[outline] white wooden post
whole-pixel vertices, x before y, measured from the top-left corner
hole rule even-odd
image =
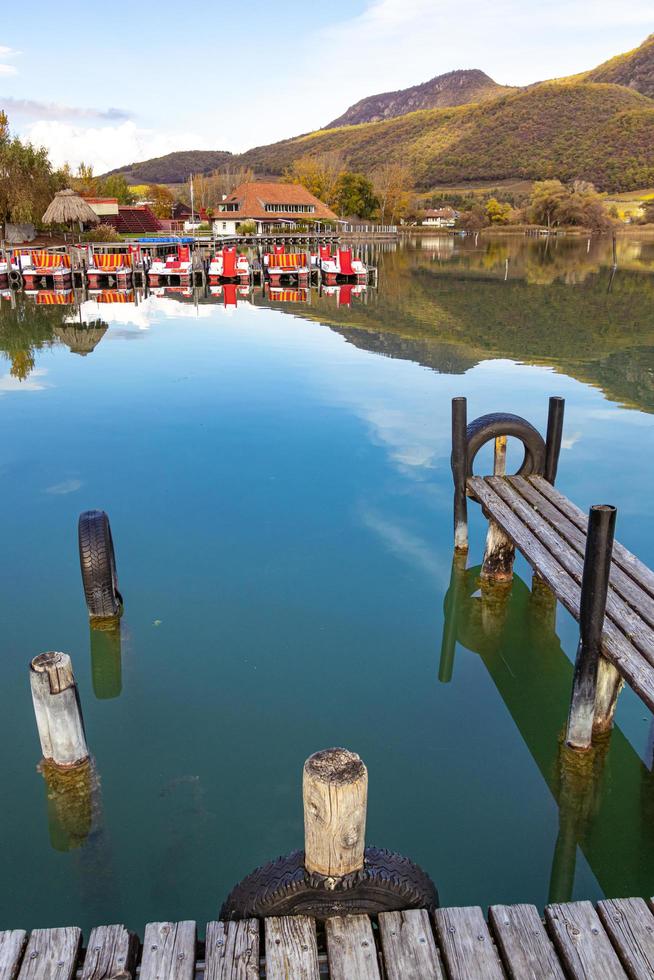
[[[367,806],[367,769],[357,754],[342,748],[333,748],[315,753],[305,762],[303,776],[303,790],[305,837],[305,870],[336,879],[361,869],[364,863],[366,810]]]
[[[76,766],[88,759],[89,754],[87,746],[81,709],[70,657],[66,654],[58,652],[46,652],[34,658],[30,666],[30,683],[38,731],[44,758],[58,766],[65,767]]]

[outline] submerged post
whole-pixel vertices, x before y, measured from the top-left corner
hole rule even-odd
[[[561,446],[565,403],[564,397],[552,396],[549,400],[549,405],[546,440],[545,478],[552,486],[555,482]]]
[[[70,658],[67,654],[56,652],[46,652],[34,658],[30,666],[30,682],[36,721],[44,759],[64,768],[80,765],[89,757],[78,693]]]
[[[591,745],[595,712],[599,668],[601,653],[601,641],[610,573],[616,514],[616,508],[610,505],[595,505],[590,509],[583,571],[580,610],[580,636],[574,670],[572,695],[567,727],[566,743],[574,749],[588,749]]]
[[[504,583],[511,582],[513,575],[513,567],[515,556],[515,545],[494,520],[489,519],[485,550],[481,572],[482,583]],[[494,476],[504,477],[506,473],[506,460],[507,436],[502,435],[495,438],[494,451]]]
[[[342,748],[332,748],[315,753],[305,761],[303,773],[303,793],[305,836],[305,870],[336,880],[362,869],[364,864],[366,811],[367,805],[367,770],[361,758],[355,753]]]
[[[465,397],[454,397],[452,401],[452,448],[451,465],[454,483],[454,532],[455,550],[464,552],[468,551],[467,499],[466,492],[467,470],[467,401]]]

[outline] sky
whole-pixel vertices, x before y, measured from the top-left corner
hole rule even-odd
[[[180,149],[242,150],[320,128],[364,96],[411,86],[453,69],[481,68],[499,83],[520,85],[586,70],[641,43],[654,29],[654,0],[494,0],[329,0],[249,0],[249,4],[220,0],[167,0],[116,7],[71,0],[53,6],[52,0],[33,0],[29,5],[12,4],[12,16],[0,19],[0,106],[7,112],[13,132],[48,148],[54,165],[91,163],[96,173]]]

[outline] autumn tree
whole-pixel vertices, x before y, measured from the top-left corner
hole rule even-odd
[[[495,197],[491,197],[486,202],[485,208],[486,216],[491,224],[502,225],[510,223],[513,207],[507,202],[500,202]]]
[[[175,196],[172,192],[166,185],[158,184],[152,184],[147,186],[146,196],[152,211],[159,218],[169,219],[171,216],[171,210],[175,202]]]
[[[52,168],[45,147],[36,148],[30,142],[24,143],[10,133],[7,115],[0,110],[0,223],[4,226],[7,220],[30,222],[38,223],[56,190],[61,188],[60,180]]]
[[[379,218],[382,224],[393,224],[405,216],[410,206],[413,186],[411,171],[407,164],[390,162],[380,166],[373,171],[371,176],[374,192],[377,198]]]
[[[586,181],[578,180],[567,186],[557,179],[535,183],[528,209],[528,214],[531,221],[540,224],[546,224],[548,228],[562,225],[587,227],[595,231],[601,231],[611,226],[612,221],[601,196],[596,190],[593,184]]]
[[[345,170],[343,155],[336,151],[328,151],[320,154],[306,156],[296,159],[283,175],[283,180],[288,183],[300,184],[330,208],[338,207],[338,193],[339,181]]]

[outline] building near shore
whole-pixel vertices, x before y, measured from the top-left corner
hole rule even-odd
[[[303,221],[316,222],[335,222],[339,220],[334,212],[301,185],[266,181],[243,182],[213,210],[213,232],[218,235],[235,235],[237,225],[247,221],[255,222],[258,234],[281,230],[285,227],[292,228]]]

